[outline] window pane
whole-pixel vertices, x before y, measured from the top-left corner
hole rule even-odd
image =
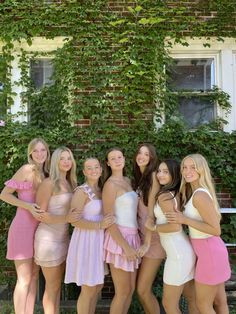
[[[215,117],[215,108],[214,104],[205,97],[195,97],[193,96],[189,98],[183,97],[179,97],[179,111],[180,113],[183,117],[187,125],[191,128],[195,127],[199,125],[207,123],[213,121]]]
[[[170,78],[169,85],[172,90],[204,90],[211,89],[214,84],[214,59],[208,59],[175,59],[173,64],[170,69]]]
[[[53,73],[53,67],[50,59],[40,59],[36,60],[31,60],[30,67],[30,75],[34,85],[37,90],[45,85],[51,85],[53,82],[51,78],[51,77]]]

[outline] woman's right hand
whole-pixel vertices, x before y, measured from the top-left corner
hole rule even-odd
[[[71,208],[66,216],[66,222],[73,224],[75,222],[81,219],[83,215],[82,212],[83,214],[83,210],[79,210],[75,208],[72,208],[72,210]]]
[[[41,218],[40,217],[40,214],[44,212],[44,211],[40,209],[40,206],[35,203],[28,203],[28,205],[24,207],[32,214],[32,216],[37,219]]]
[[[115,218],[113,214],[109,213],[105,215],[103,219],[100,223],[101,225],[101,229],[105,229],[109,227],[113,224],[115,223]]]
[[[129,261],[132,261],[138,258],[139,256],[138,252],[136,250],[129,246],[127,246],[124,250],[124,252],[126,256]]]

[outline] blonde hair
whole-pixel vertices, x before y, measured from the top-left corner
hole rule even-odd
[[[37,164],[35,162],[32,157],[32,154],[35,148],[35,147],[38,143],[42,143],[44,146],[47,152],[47,157],[43,165],[43,173],[46,178],[49,174],[50,162],[50,153],[48,144],[41,138],[33,138],[28,145],[27,154],[28,163],[32,165],[33,165],[33,170],[35,173],[35,183],[38,184],[42,181],[42,177]]]
[[[50,172],[49,176],[53,183],[53,188],[54,192],[59,192],[60,190],[60,184],[59,186],[60,180],[60,176],[59,163],[62,152],[67,151],[70,155],[72,161],[72,165],[71,169],[67,172],[66,177],[71,189],[71,192],[77,186],[76,169],[76,164],[72,153],[70,149],[66,147],[63,146],[58,148],[53,152],[51,159],[51,163]]]
[[[199,177],[199,185],[203,188],[207,190],[210,194],[212,198],[215,210],[216,210],[217,214],[221,217],[218,201],[217,201],[215,189],[213,179],[207,162],[205,158],[200,154],[190,154],[183,159],[181,163],[181,172],[182,174],[183,170],[184,161],[188,158],[192,159]],[[183,205],[185,205],[189,199],[191,197],[192,193],[191,185],[185,181],[184,177],[182,176],[180,188],[180,192],[182,196]]]

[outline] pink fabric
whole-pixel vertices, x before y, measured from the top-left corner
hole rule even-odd
[[[16,214],[11,224],[8,232],[7,249],[7,253],[6,258],[10,260],[19,260],[28,259],[33,257],[33,251],[34,237],[35,231],[38,225],[38,221],[33,217],[29,211],[23,208],[17,208]],[[5,182],[5,185],[8,187],[16,190],[19,199],[31,203],[35,203],[35,193],[32,182],[18,182],[12,179]]]
[[[148,251],[144,256],[148,258],[159,259],[164,259],[166,255],[164,250],[160,242],[160,238],[157,232],[152,232],[151,243],[150,247]],[[145,224],[148,212],[148,208],[143,203],[142,199],[140,197],[138,205],[138,223],[139,233],[141,240],[142,245],[144,241],[145,231]]]
[[[47,267],[51,267],[59,265],[65,261],[66,259],[69,243],[68,223],[49,224],[41,222],[40,223],[35,233],[34,249],[35,251],[34,258],[35,256],[35,263],[41,266]],[[66,215],[69,209],[72,193],[61,193],[63,194],[53,195],[50,198],[48,206],[48,212],[53,215]]]
[[[136,268],[137,270],[141,259],[137,259],[133,261],[129,261],[125,255],[123,250],[113,239],[108,231],[105,232],[104,249],[104,260],[108,263],[109,263],[113,264],[115,268],[123,269],[124,271],[133,272]],[[140,247],[140,240],[137,229],[136,228],[132,228],[124,227],[118,225],[118,227],[122,235],[129,245],[136,250]]]
[[[104,283],[104,269],[103,252],[104,230],[93,229],[86,229],[74,228],[70,242],[66,264],[65,283],[75,282],[78,286],[84,285],[93,286]],[[98,222],[102,220],[102,202],[98,199],[92,199],[95,195],[91,193],[90,188],[86,185],[79,186],[88,196],[90,200],[84,207],[83,212],[83,218],[90,221]]]
[[[195,274],[195,278],[194,278],[197,282],[209,285],[216,285],[222,283],[226,281],[230,278],[231,274],[230,264],[229,264],[227,248],[226,248],[224,243],[220,237],[213,236],[208,238],[196,239],[191,239],[192,246],[197,256],[197,260]]]

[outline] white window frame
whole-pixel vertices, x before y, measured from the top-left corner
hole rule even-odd
[[[236,83],[236,44],[235,39],[225,38],[224,41],[225,42],[219,41],[215,38],[208,40],[204,38],[186,38],[186,42],[188,43],[188,46],[184,46],[180,44],[173,44],[169,51],[170,56],[174,58],[214,58],[215,62],[215,85],[217,86],[225,92],[230,95],[230,102],[232,106],[230,115],[226,116],[223,110],[217,106],[217,116],[224,118],[228,123],[228,124],[224,126],[224,131],[230,132],[236,129],[236,93],[235,89]],[[210,47],[204,47],[205,42],[206,43],[210,44]]]
[[[62,48],[65,42],[66,37],[59,36],[52,39],[47,39],[44,37],[37,37],[33,38],[31,46],[30,44],[29,46],[25,40],[22,40],[20,43],[15,41],[14,45],[13,56],[14,58],[11,64],[12,70],[11,80],[12,90],[15,94],[13,97],[13,104],[8,112],[15,115],[19,112],[25,113],[17,116],[16,120],[20,122],[27,122],[28,119],[27,114],[27,108],[23,107],[22,106],[21,93],[25,91],[24,87],[16,84],[20,80],[21,76],[20,63],[19,56],[22,48],[26,53],[36,53],[34,52],[41,53],[49,53],[54,51],[59,48]],[[0,43],[0,48],[4,45]],[[46,57],[49,58],[51,57]],[[30,72],[30,67],[29,70]]]

